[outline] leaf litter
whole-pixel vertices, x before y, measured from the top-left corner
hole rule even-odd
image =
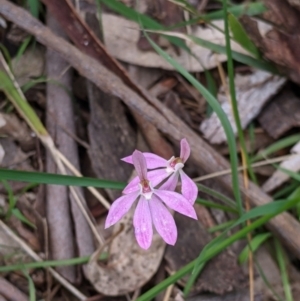
[[[106,238],[109,244],[90,250],[89,255],[94,251],[87,266],[85,276],[93,286],[77,277],[78,288],[93,298],[99,293],[106,296],[121,296],[146,290],[154,285],[154,276],[159,268],[172,274],[197,257],[202,248],[214,237],[199,223],[174,215],[180,231],[176,247],[168,246],[165,251],[165,244],[158,235],[154,234],[152,245],[148,251],[143,251],[135,241],[132,223],[133,210],[121,220],[122,230],[117,225],[112,232],[104,232],[101,225],[107,214],[105,207],[96,219],[100,235]],[[292,54],[297,40],[296,34],[291,34],[296,22],[298,12],[293,12],[290,20],[282,31],[255,19],[243,21],[246,31],[260,49],[265,57],[279,65],[288,78],[248,68],[243,72],[241,66],[237,66],[235,81],[241,121],[247,137],[251,154],[267,147],[275,140],[297,130],[299,113],[295,86],[287,84],[281,93],[282,87],[290,80],[298,82],[298,67]],[[76,124],[76,132],[71,132],[69,127],[56,126],[74,141],[85,141],[85,149],[79,144],[80,164],[84,164],[83,157],[88,159],[97,177],[125,182],[129,179],[132,170],[118,160],[139,147],[137,141],[142,133],[144,141],[143,151],[152,151],[168,159],[177,146],[168,131],[158,130],[158,121],[140,115],[122,104],[120,100],[90,83],[81,82],[76,88],[80,97],[74,101],[74,115],[66,118]],[[215,114],[209,115],[207,106],[189,84],[182,80],[165,61],[146,45],[137,24],[117,15],[105,11],[102,16],[104,40],[107,51],[105,59],[111,62],[116,58],[124,62],[124,68],[137,85],[134,89],[147,100],[145,89],[164,104],[159,107],[165,119],[172,115],[163,108],[168,108],[200,136],[204,136],[212,144],[223,144],[217,151],[227,156],[225,135]],[[228,249],[210,261],[192,288],[193,296],[187,300],[249,300],[245,280],[246,271],[242,272],[236,260],[238,254]],[[43,170],[44,151],[13,109],[1,94],[1,134],[5,136],[1,141],[3,152],[2,166],[18,169]],[[17,80],[21,84],[43,75],[44,47],[30,48],[14,63]],[[183,20],[180,8],[171,2],[157,1],[152,5],[158,5],[159,11],[143,9],[165,25],[170,25]],[[160,39],[156,33],[152,38],[191,72],[203,72],[201,64],[176,47]],[[211,50],[190,44],[191,48],[205,68],[211,69],[226,61],[226,55],[215,55]],[[267,191],[278,190],[290,178],[281,171],[276,171],[268,180],[269,172],[259,174],[259,186]],[[224,45],[224,35],[208,24],[192,27],[192,34],[214,43]],[[19,219],[15,224],[12,219],[8,224],[15,227],[33,249],[42,249],[42,255],[49,253],[49,236],[36,243],[30,242],[27,226]],[[211,70],[219,90],[218,98],[235,131],[232,114],[225,87],[220,87],[218,71]],[[53,300],[57,300],[66,293],[61,288],[58,293],[49,281],[47,291],[43,285],[44,274],[39,278],[36,274],[34,279],[38,296],[44,296],[53,289]],[[256,270],[255,281],[255,298],[274,299],[274,293],[266,288],[261,276]],[[288,3],[293,1],[274,2],[266,1],[269,8],[278,15],[286,16],[291,9]],[[3,275],[12,284],[28,294],[27,283],[24,277],[12,273]],[[263,261],[259,252],[256,257],[270,279],[275,275],[275,271],[268,273],[276,265],[270,261],[270,255],[267,251]],[[205,209],[210,224],[225,222],[233,217],[225,214],[220,217],[216,209]],[[180,300],[182,287],[187,281],[186,276],[168,291],[170,300]],[[26,32],[16,31],[7,36],[13,45],[19,45],[28,37]],[[297,296],[297,285],[299,281],[299,272],[292,265],[290,277],[293,293]],[[281,166],[299,172],[299,164],[294,157],[283,162]],[[278,269],[275,280],[271,283],[280,295],[285,298]],[[189,162],[186,169],[190,176],[198,176],[204,172]],[[79,256],[79,237],[75,238],[74,228],[68,226],[75,245],[72,251]],[[120,195],[120,191],[106,189],[105,193],[111,202]],[[44,107],[36,103],[31,103],[41,119],[45,118]],[[85,297],[81,293],[55,276],[62,283],[82,301]],[[298,153],[299,143],[290,149],[283,148],[280,154]],[[26,189],[26,184],[19,187],[11,182],[13,194]],[[165,21],[162,15],[174,11],[174,19]],[[246,53],[237,43],[231,43],[235,51]],[[62,16],[76,10],[67,10],[69,3],[61,10]],[[106,254],[105,261],[98,261],[99,250]],[[223,21],[213,21],[212,25],[223,29]],[[50,243],[64,246],[65,241],[55,240]],[[21,212],[30,217],[27,213],[19,198]],[[46,84],[40,83],[38,88],[45,93]],[[211,8],[209,0],[207,5],[197,4],[204,9]],[[28,188],[33,194],[38,196],[36,188]],[[120,77],[128,84],[126,72]],[[7,208],[8,196],[4,195],[2,200],[7,200],[3,208]],[[199,81],[205,82],[203,74],[198,74]],[[90,3],[85,4],[92,11],[96,8]],[[15,160],[11,159],[8,164],[7,158],[12,155],[17,156]],[[118,92],[120,82],[113,82]],[[74,151],[79,146],[74,144],[69,150]],[[214,189],[222,191],[219,182]],[[93,202],[87,196],[87,207]],[[7,148],[8,141],[12,142],[13,148]],[[262,131],[260,125],[265,131],[260,137],[257,133]],[[78,217],[76,213],[73,217],[76,225]],[[272,38],[276,43],[276,47],[271,46]],[[78,78],[78,74],[74,73],[74,83]],[[14,258],[8,265],[20,260]],[[255,129],[251,133],[250,122]],[[75,90],[74,85],[70,87],[71,92]],[[139,90],[139,85],[143,86],[145,90]],[[280,55],[281,48],[286,56]],[[76,11],[74,19],[79,20]],[[26,64],[33,60],[36,64]],[[8,193],[3,188],[2,194]],[[152,102],[154,108],[158,103]],[[270,20],[265,12],[264,17]],[[187,27],[180,32],[186,32]],[[50,250],[50,259],[53,254]]]

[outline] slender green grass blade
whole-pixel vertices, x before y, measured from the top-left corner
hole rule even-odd
[[[40,4],[38,0],[27,0],[28,6],[31,13],[35,18],[38,18],[39,12]]]
[[[253,254],[268,238],[272,237],[271,233],[261,233],[263,234],[259,234],[252,238],[252,239],[249,244],[250,244],[250,248],[248,244],[244,249],[243,249],[238,258],[239,263],[241,264],[245,263],[248,260],[250,249]]]
[[[30,227],[34,229],[36,229],[36,226],[27,219],[18,208],[13,208],[11,213],[12,213],[13,217],[14,216],[22,222]]]
[[[214,208],[219,209],[225,212],[227,212],[238,213],[237,209],[232,208],[227,206],[222,205],[209,201],[199,198],[197,198],[196,201],[196,203],[204,206],[210,208]]]
[[[241,147],[246,163],[247,169],[251,178],[253,182],[257,182],[252,166],[251,167],[249,156],[247,152],[246,144],[241,123],[236,96],[234,78],[234,70],[232,56],[231,44],[229,32],[229,25],[227,11],[227,0],[223,0],[224,23],[225,35],[226,44],[227,64],[228,73],[229,81],[229,86],[232,108],[233,114],[238,134],[239,140]],[[239,211],[242,215],[242,207],[240,203]]]
[[[10,218],[12,214],[12,211],[16,204],[16,200],[13,194],[13,192],[10,186],[6,180],[2,180],[2,183],[7,192],[8,196],[8,208],[6,213],[5,216],[6,219]]]
[[[15,57],[16,60],[18,61],[24,53],[31,41],[32,40],[32,36],[30,36],[26,38],[22,43],[19,48],[17,53]]]
[[[228,228],[228,227],[232,226],[232,224],[236,222],[235,220],[231,220],[223,223],[209,228],[208,231],[210,233],[215,233],[213,232],[221,231]]]
[[[296,134],[281,139],[275,142],[263,150],[261,151],[255,156],[251,159],[251,163],[264,159],[269,156],[278,151],[291,146],[295,144],[300,141],[300,134]]]
[[[62,175],[48,173],[34,172],[20,171],[4,169],[0,169],[0,180],[7,180],[23,182],[31,183],[46,184],[59,185],[70,186],[95,187],[102,188],[119,189],[123,189],[127,184],[119,182],[93,178]]]
[[[228,16],[229,25],[233,36],[233,39],[238,43],[246,50],[250,53],[254,55],[254,57],[258,59],[261,57],[260,53],[258,49],[249,37],[247,33],[242,25],[234,15],[229,13]]]
[[[252,67],[266,71],[267,71],[274,74],[278,74],[278,72],[275,66],[268,62],[254,58],[248,55],[243,54],[235,51],[232,51],[232,58],[238,62],[245,64]],[[211,50],[221,54],[226,54],[226,47],[205,40],[194,36],[188,36],[188,37],[197,44],[203,47],[205,47]]]
[[[54,260],[38,262],[22,263],[12,265],[4,266],[0,266],[0,273],[4,273],[26,269],[26,270],[31,269],[35,269],[52,267],[65,266],[69,266],[85,264],[90,260],[90,256],[82,256],[84,257],[79,257],[75,258],[60,260]],[[108,255],[107,253],[101,253],[99,260],[106,260]]]
[[[2,90],[18,110],[20,114],[22,114],[24,118],[32,128],[36,130],[40,135],[47,136],[48,134],[45,128],[38,117],[35,112],[28,103],[19,93],[12,81],[3,71],[0,71],[0,90]]]
[[[207,88],[210,93],[216,98],[217,98],[217,86],[215,81],[213,77],[209,71],[205,69],[204,70],[205,76],[207,84]],[[213,111],[212,107],[208,104],[207,105],[206,116],[209,117],[213,112]]]
[[[225,195],[220,193],[219,192],[212,189],[204,185],[197,183],[198,190],[203,192],[221,201],[225,204],[231,207],[236,208],[236,203],[231,199]]]
[[[287,274],[286,260],[285,256],[284,251],[279,241],[275,237],[274,241],[275,247],[275,251],[279,267],[283,285],[285,296],[285,300],[288,301],[292,301],[294,300],[292,294],[291,287],[289,281],[288,272]]]
[[[293,179],[291,183],[287,186],[281,189],[273,195],[273,198],[276,199],[283,198],[290,194],[291,193],[296,189],[300,186],[299,185],[298,181],[297,181]]]
[[[267,10],[263,3],[261,2],[256,2],[254,3],[250,3],[232,6],[233,7],[228,8],[228,12],[229,12],[237,18],[242,16],[243,15],[253,16],[261,14]],[[167,30],[171,30],[184,27],[188,25],[198,24],[200,22],[207,22],[220,19],[223,19],[223,10],[217,10],[217,11],[205,14],[192,18],[189,20],[184,22],[180,22],[167,28],[169,29]]]
[[[25,277],[27,278],[29,291],[29,300],[32,301],[36,301],[36,292],[34,283],[27,270],[23,269],[22,271]]]

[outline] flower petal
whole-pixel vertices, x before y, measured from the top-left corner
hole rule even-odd
[[[184,163],[186,162],[190,155],[190,147],[186,139],[185,138],[181,140],[180,159],[181,158]]]
[[[125,194],[128,194],[133,192],[141,190],[140,189],[140,185],[139,187],[140,180],[138,176],[137,176],[131,180],[123,190],[122,192]]]
[[[155,170],[149,171],[147,176],[153,188],[159,184],[164,180],[171,174],[165,171],[167,170],[163,169],[159,169]]]
[[[121,197],[114,201],[109,210],[105,223],[105,229],[113,225],[119,221],[129,210],[134,202],[137,198],[139,193],[135,191],[135,193],[128,194]]]
[[[135,150],[133,153],[132,158],[134,166],[136,170],[137,174],[141,181],[146,180],[147,178],[147,167],[145,158],[141,151]]]
[[[167,160],[163,158],[152,153],[144,152],[143,154],[146,160],[148,170],[149,169],[155,169],[161,167],[166,167],[167,164]],[[129,157],[122,158],[121,160],[127,163],[133,164],[132,156],[127,156]]]
[[[197,219],[196,213],[193,207],[189,202],[189,201],[185,199],[182,195],[172,191],[160,190],[154,190],[154,194],[158,196],[167,206],[176,211],[182,214],[190,217],[194,219]]]
[[[157,231],[166,243],[173,245],[176,243],[177,237],[177,228],[173,217],[166,207],[162,204],[161,200],[159,199],[154,195],[153,195],[151,201],[150,199],[149,203],[152,219],[152,221]]]
[[[179,172],[176,172],[172,174],[171,177],[167,178],[169,179],[158,188],[161,190],[165,190],[174,191],[176,188],[178,181],[179,176]]]
[[[130,164],[133,164],[132,157],[132,155],[125,157],[121,159],[123,161]]]
[[[135,230],[135,233],[136,239],[141,248],[146,249],[150,247],[152,241],[153,231],[151,215],[149,207],[149,202],[142,196],[139,201],[135,211],[133,222]]]
[[[193,205],[198,195],[198,190],[197,186],[193,180],[189,177],[188,177],[184,171],[180,170],[181,183],[182,183],[181,191],[183,196]]]

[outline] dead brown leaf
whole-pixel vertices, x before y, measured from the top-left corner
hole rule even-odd
[[[90,281],[98,292],[108,296],[114,296],[123,295],[139,288],[149,281],[156,272],[161,262],[165,248],[165,244],[158,234],[154,233],[151,247],[145,251],[139,247],[134,236],[134,231],[132,223],[133,209],[122,219],[121,223],[125,226],[120,234],[116,236],[111,245],[109,260],[107,265],[98,264],[94,254],[87,267],[88,277]]]
[[[235,79],[236,97],[237,99],[242,128],[246,128],[250,121],[254,119],[260,112],[262,108],[270,98],[280,90],[286,80],[280,77],[261,70],[255,70],[251,75],[244,75],[236,74]],[[214,144],[219,144],[227,140],[225,133],[220,121],[215,112],[211,116],[202,122],[200,129],[209,141]],[[218,98],[224,111],[228,117],[234,132],[236,135],[237,130],[232,111],[231,103],[226,91],[227,87],[221,87],[221,88],[218,94]]]

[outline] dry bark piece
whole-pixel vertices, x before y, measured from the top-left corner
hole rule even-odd
[[[171,90],[165,96],[163,100],[163,103],[178,116],[181,120],[185,121],[188,125],[192,126],[192,121],[190,116],[187,111],[183,106],[180,98],[177,93]]]
[[[259,116],[258,120],[263,128],[266,130],[269,135],[275,139],[279,138],[281,136],[293,127],[300,127],[300,99],[289,90],[284,90],[279,94],[274,97],[270,103],[263,110]]]
[[[114,296],[123,295],[139,288],[149,281],[156,272],[161,262],[165,248],[165,244],[158,234],[154,233],[151,247],[145,251],[139,247],[134,236],[134,231],[132,223],[133,209],[120,221],[124,226],[124,227],[120,234],[116,236],[111,245],[109,260],[106,266],[97,263],[96,259],[97,257],[95,253],[88,265],[88,278],[98,292],[108,296]]]
[[[6,0],[0,0],[0,13],[7,19],[17,24],[35,36],[38,41],[54,50],[58,52],[75,68],[84,76],[93,82],[104,91],[120,98],[130,107],[150,121],[161,131],[170,137],[171,140],[177,143],[184,137],[188,140],[192,150],[190,159],[196,166],[200,167],[208,173],[229,169],[229,162],[217,152],[179,119],[156,99],[147,93],[143,88],[139,87],[133,90],[125,85],[123,81],[105,67],[92,58],[84,54],[69,43],[55,35],[40,22],[34,18],[25,10]],[[298,221],[288,212],[284,212],[270,220],[266,225],[295,255],[300,258],[300,242],[297,238],[300,231],[300,226]],[[247,196],[253,206],[260,206],[271,202],[272,198],[251,182],[249,182],[249,189],[245,189],[242,176],[239,176],[239,187],[243,197]],[[230,175],[219,177],[215,180],[227,191],[232,191],[232,180]],[[140,91],[140,94],[134,91]],[[146,96],[143,98],[139,95]]]
[[[51,257],[56,260],[71,258],[75,257],[75,246],[73,237],[72,224],[67,186],[51,185],[46,185],[46,208],[47,220],[49,231],[49,240],[51,253]],[[64,142],[65,138],[70,139],[57,125],[64,117],[60,107],[69,97],[65,90],[54,84],[48,83],[47,88],[47,118],[46,123],[48,132],[53,138],[55,144],[61,152],[66,153],[63,148],[65,147]],[[67,67],[67,62],[54,51],[47,49],[46,60],[47,77],[56,80],[60,77],[60,83],[66,87],[70,87],[71,79],[70,70],[61,76],[61,74]],[[76,279],[76,270],[74,266],[56,267],[59,273],[69,281],[74,283]],[[59,170],[50,152],[48,150],[46,164],[46,171],[50,173],[59,173]],[[60,36],[64,37],[62,30],[49,13],[47,15],[47,23],[50,29]]]
[[[79,256],[91,255],[94,250],[93,239],[90,227],[73,197],[66,186],[47,185],[47,219],[49,224],[50,240],[53,259],[73,258],[75,255],[75,244],[73,238],[73,233],[72,220],[73,220],[76,240]],[[75,134],[74,113],[71,99],[64,89],[55,84],[49,83],[47,87],[47,127],[58,148],[78,170],[79,162],[76,143],[62,128],[68,129],[71,133]],[[47,72],[48,78],[59,80],[62,85],[70,88],[72,79],[71,70],[66,71],[68,64],[61,56],[51,50],[47,50]],[[72,283],[76,280],[76,270],[73,265],[68,267],[58,267],[59,272]],[[62,36],[62,30],[57,22],[56,22],[49,14],[47,20],[49,26],[53,31]],[[47,160],[47,171],[54,173],[58,172],[56,164],[52,157],[52,154],[48,153]],[[77,188],[76,191],[85,206],[82,189]],[[73,219],[70,217],[72,211]]]
[[[278,170],[276,170],[274,174],[263,184],[262,189],[266,192],[270,192],[284,183],[290,178],[289,175],[282,171]],[[300,142],[299,142],[291,149],[291,153],[295,155],[284,161],[280,164],[280,167],[294,172],[298,172],[300,169]]]
[[[266,59],[270,60],[277,64],[293,81],[300,83],[300,63],[298,59],[298,55],[300,44],[300,36],[298,32],[298,29],[300,25],[300,12],[296,10],[285,0],[265,0],[266,5],[269,9],[267,17],[268,17],[278,25],[280,25],[279,29],[274,28],[265,34],[261,34],[258,29],[257,22],[248,17],[244,16],[242,20],[244,26],[249,36],[262,51]]]
[[[130,176],[132,171],[132,166],[121,161],[120,159],[131,154],[134,150],[136,146],[136,133],[126,117],[126,110],[120,100],[99,90],[94,84],[89,84],[88,89],[91,117],[88,127],[89,139],[90,143],[89,154],[93,169],[98,178],[109,179],[117,181],[126,182]],[[110,195],[111,199],[114,199],[120,195],[119,191],[106,189],[107,193]]]
[[[286,81],[283,77],[276,76],[264,71],[259,70],[255,70],[251,75],[242,75],[236,74],[235,79],[236,97],[237,99],[242,128],[244,129],[260,112],[262,108],[271,97],[277,93]],[[200,129],[206,138],[213,144],[219,144],[227,140],[226,135],[220,121],[215,112],[200,125]],[[222,108],[229,120],[235,134],[237,134],[237,130],[232,111],[231,104],[222,86],[218,94],[218,99],[221,103]]]
[[[179,214],[175,214],[175,220],[178,231],[178,239],[175,246],[168,246],[166,252],[165,257],[171,270],[175,272],[199,256],[199,253],[204,247],[213,238],[199,221],[193,220]],[[243,274],[237,263],[237,258],[227,250],[210,260],[195,283],[191,293],[197,293],[207,291],[218,294],[224,294],[233,290],[241,286],[241,282]],[[189,276],[182,278],[185,283]]]
[[[28,297],[9,282],[5,279],[1,277],[0,278],[0,294],[4,296],[6,298],[11,301],[28,301]]]

